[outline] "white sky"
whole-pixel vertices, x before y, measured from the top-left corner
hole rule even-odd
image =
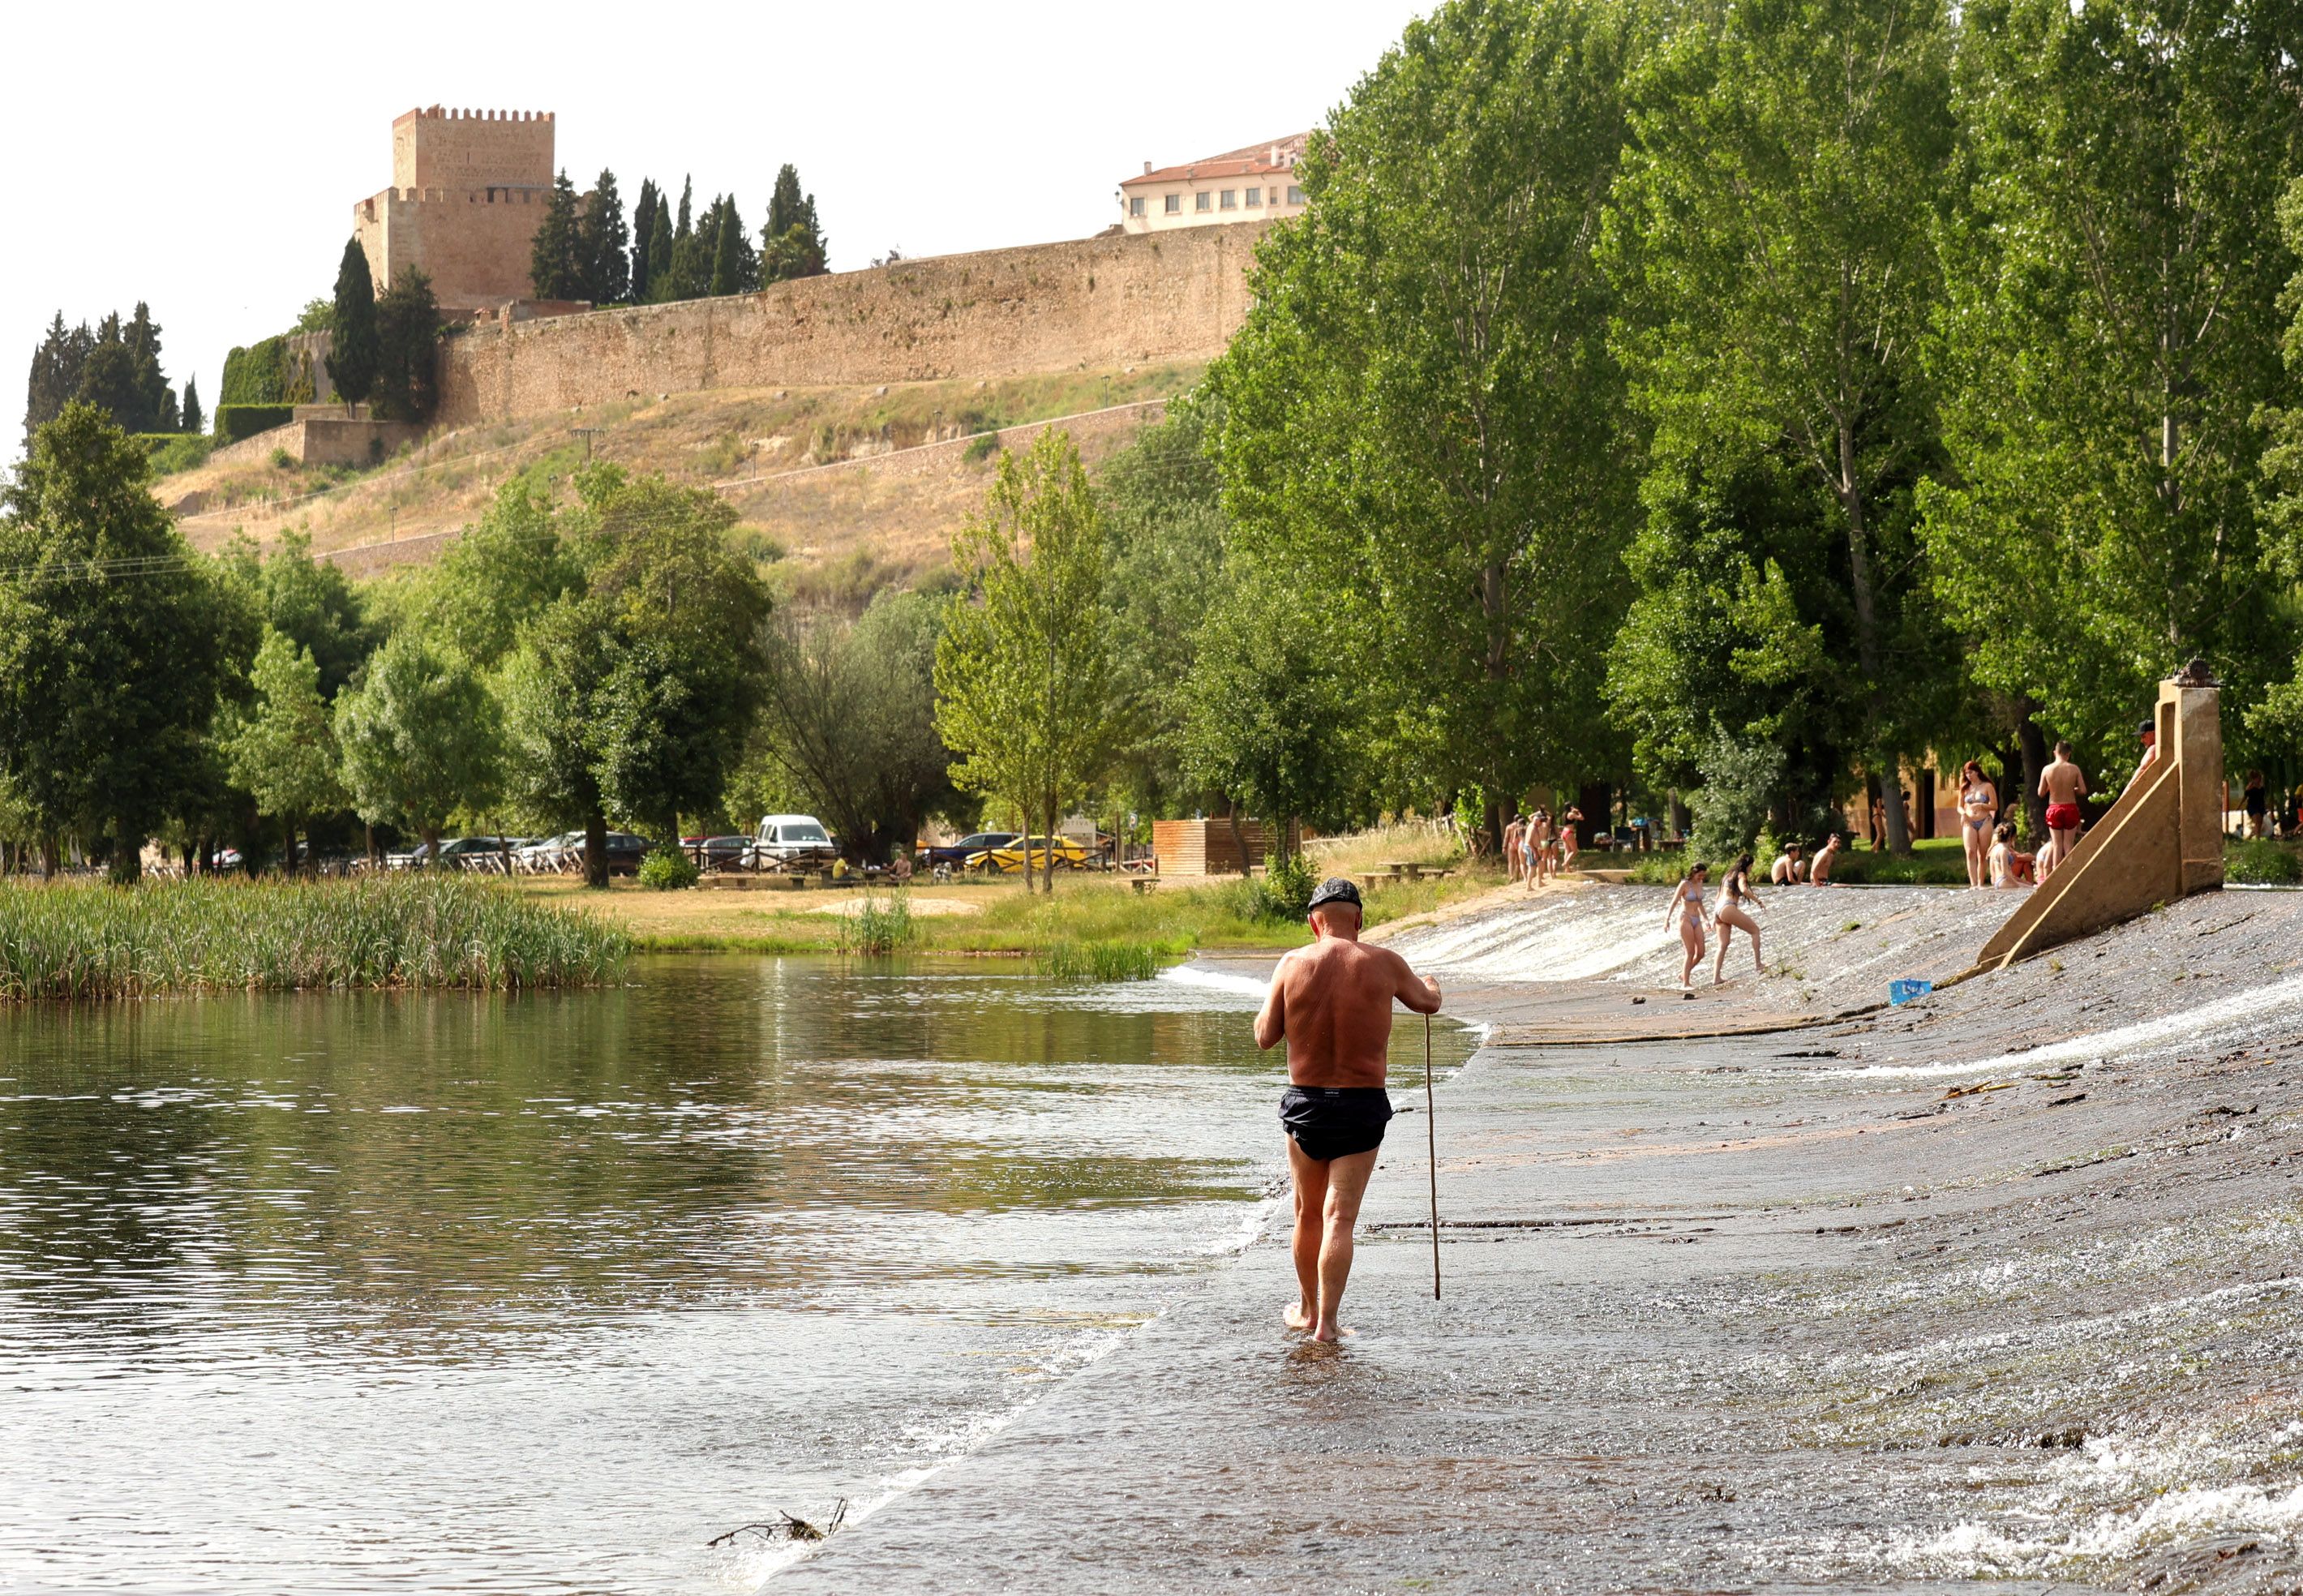
[[[329,293],[355,203],[389,184],[391,119],[417,106],[556,112],[558,158],[582,190],[605,165],[614,170],[628,211],[645,176],[673,191],[692,173],[698,206],[727,189],[756,230],[779,164],[792,160],[816,199],[837,271],[861,267],[892,247],[921,256],[1086,236],[1118,219],[1113,187],[1148,158],[1163,166],[1319,124],[1429,0],[1269,0],[1253,7],[1194,0],[1137,8],[1090,4],[650,4],[543,9],[474,1],[445,7],[175,3],[13,7],[0,53],[0,147],[12,152],[0,265],[0,462],[19,458],[29,359],[54,310],[73,325],[147,300],[163,330],[163,366],[174,386],[196,373],[204,405],[213,409],[226,350],[287,328],[307,300]]]

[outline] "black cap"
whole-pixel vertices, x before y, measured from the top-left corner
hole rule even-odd
[[[2155,731],[2155,720],[2147,719],[2140,722],[2138,729],[2138,736],[2153,735]]]
[[[1363,908],[1361,893],[1354,882],[1345,877],[1329,877],[1321,882],[1313,892],[1307,906],[1307,913],[1332,902],[1341,901],[1349,903],[1356,908]]]

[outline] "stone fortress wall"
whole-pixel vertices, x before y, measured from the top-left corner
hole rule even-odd
[[[715,388],[838,385],[1007,376],[1214,359],[1244,321],[1251,301],[1245,274],[1263,225],[1244,224],[1154,235],[1117,236],[921,259],[777,284],[759,293],[599,311],[523,323],[503,318],[460,330],[441,346],[438,424],[448,426],[516,419],[611,402]]]
[[[437,301],[451,309],[477,309],[530,296],[530,249],[553,186],[555,122],[553,114],[450,111],[435,106],[406,112],[392,123],[392,186],[354,205],[354,225],[379,293],[411,265],[430,277]]]

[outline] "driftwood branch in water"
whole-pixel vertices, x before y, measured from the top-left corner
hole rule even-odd
[[[843,1523],[849,1505],[847,1498],[839,1500],[828,1524],[822,1527],[779,1509],[777,1521],[762,1521],[740,1525],[707,1541],[708,1548],[730,1545],[745,1533],[752,1533],[768,1541],[821,1541],[838,1531]]]

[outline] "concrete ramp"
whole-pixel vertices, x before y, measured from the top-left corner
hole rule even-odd
[[[2143,914],[2192,893],[2217,890],[2223,885],[2223,760],[2216,687],[2198,663],[2163,684],[2156,713],[2156,759],[1987,942],[1978,959],[1978,969],[1998,968]]]

